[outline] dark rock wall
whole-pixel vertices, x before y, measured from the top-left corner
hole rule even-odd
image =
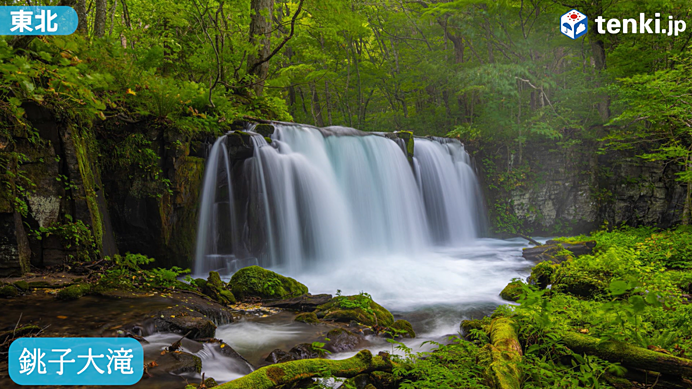
[[[605,222],[614,225],[626,224],[632,226],[649,225],[667,228],[680,223],[687,187],[675,179],[680,167],[674,164],[646,161],[637,157],[643,150],[598,152],[600,145],[596,142],[583,141],[564,147],[553,142],[529,143],[522,151],[521,161],[518,153],[507,153],[507,149],[496,145],[482,145],[471,148],[476,159],[488,206],[492,231],[499,236],[521,233],[548,236],[588,232],[601,226]]]

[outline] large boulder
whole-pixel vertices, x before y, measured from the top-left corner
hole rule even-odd
[[[592,254],[593,250],[596,245],[596,241],[571,242],[571,243],[564,242],[553,240],[548,240],[545,245],[537,246],[523,249],[522,256],[527,260],[535,262],[550,261],[557,263],[560,263],[572,256],[576,257],[576,256]]]
[[[265,304],[265,306],[270,307],[280,308],[288,310],[306,312],[312,312],[320,305],[326,304],[332,297],[332,295],[328,294],[313,295],[307,294],[297,297],[280,300]]]
[[[328,332],[326,336],[329,340],[325,343],[324,349],[333,353],[337,353],[355,350],[364,342],[364,337],[344,329],[338,328]]]
[[[241,299],[253,297],[258,297],[265,300],[275,300],[284,299],[301,296],[308,293],[308,288],[296,280],[262,268],[258,266],[251,266],[242,269],[235,273],[230,281],[231,290],[234,296]]]
[[[350,296],[339,296],[332,299],[325,304],[319,306],[315,312],[318,317],[323,319],[349,323],[353,321],[370,326],[376,325],[384,327],[391,326],[394,322],[393,315],[386,309],[372,300],[369,295],[363,294]]]
[[[180,308],[181,309],[168,309],[155,313],[153,319],[154,329],[158,332],[170,332],[185,335],[191,339],[211,338],[215,336],[216,325],[209,319],[199,312]]]
[[[514,302],[518,301],[522,294],[523,294],[522,287],[524,284],[520,279],[514,279],[500,292],[500,296],[505,300]]]
[[[158,371],[164,371],[170,374],[178,375],[186,373],[201,373],[202,367],[202,363],[200,358],[194,355],[180,351],[173,352],[166,352],[156,359],[156,366],[152,367]]]

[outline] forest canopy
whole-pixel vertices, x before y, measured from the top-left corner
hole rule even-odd
[[[322,126],[341,125],[368,131],[410,130],[419,135],[453,135],[468,141],[498,142],[517,155],[521,165],[523,146],[532,139],[574,143],[584,139],[601,140],[604,147],[631,148],[644,143],[650,146],[643,158],[678,163],[686,167],[679,179],[690,182],[691,135],[689,57],[692,27],[675,37],[664,34],[599,34],[593,20],[597,17],[622,19],[659,13],[674,20],[688,20],[692,6],[684,0],[640,1],[576,0],[572,2],[545,0],[478,1],[332,0],[256,0],[238,1],[198,0],[72,0],[25,2],[4,0],[2,5],[72,5],[80,16],[79,32],[67,37],[5,37],[0,43],[3,111],[22,123],[21,102],[28,100],[66,104],[96,120],[117,116],[151,115],[172,120],[193,131],[208,129],[246,117],[294,121]],[[560,33],[559,16],[575,8],[590,17],[588,33],[574,41]]]

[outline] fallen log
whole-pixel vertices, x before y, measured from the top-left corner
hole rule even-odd
[[[492,321],[490,328],[490,337],[492,344],[491,348],[492,362],[490,366],[494,379],[498,388],[503,389],[519,389],[521,380],[521,370],[519,367],[523,354],[521,346],[511,318],[499,317]]]
[[[692,377],[692,360],[681,358],[616,341],[606,341],[578,333],[568,332],[563,338],[564,344],[575,352],[597,356],[605,360],[623,365],[623,366],[657,372],[668,375]]]
[[[387,354],[373,357],[369,350],[363,350],[354,356],[345,360],[311,359],[292,361],[263,367],[245,376],[216,387],[218,389],[270,389],[307,379],[320,377],[325,371],[329,371],[334,377],[351,378],[361,374],[376,371],[391,371],[393,365]]]

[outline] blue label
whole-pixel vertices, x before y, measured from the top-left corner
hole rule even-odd
[[[0,6],[0,35],[70,35],[77,29],[78,23],[78,16],[74,9],[68,6]]]
[[[141,380],[143,373],[143,348],[139,342],[131,338],[21,338],[12,342],[9,351],[9,373],[12,380],[19,385],[132,385]]]

